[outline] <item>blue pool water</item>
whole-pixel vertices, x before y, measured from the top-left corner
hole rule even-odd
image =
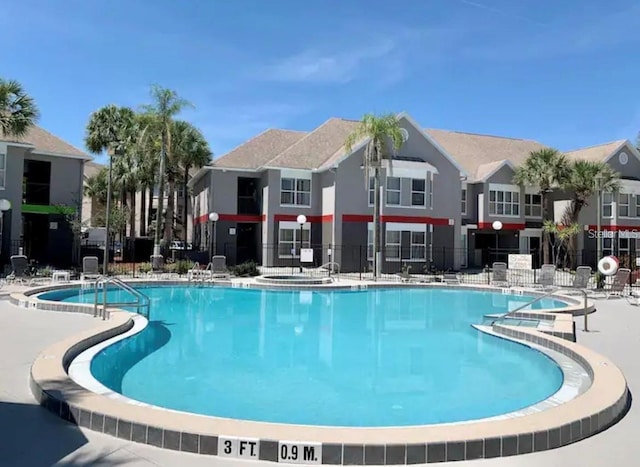
[[[483,322],[484,314],[506,312],[531,299],[525,296],[507,296],[499,293],[425,288],[357,291],[278,291],[209,287],[155,287],[142,288],[152,300],[150,324],[143,332],[103,349],[92,361],[91,372],[104,385],[130,398],[167,408],[208,415],[250,420],[313,425],[352,426],[404,426],[472,420],[510,412],[539,402],[557,391],[562,383],[562,371],[550,358],[530,348],[476,331],[469,325]],[[40,298],[73,302],[93,302],[93,294],[76,291],[49,292]],[[550,299],[534,304],[534,308],[560,308],[566,304]],[[117,290],[108,292],[113,301],[130,300]]]

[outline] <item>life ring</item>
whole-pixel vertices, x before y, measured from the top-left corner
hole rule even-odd
[[[606,276],[610,276],[616,274],[619,266],[619,260],[614,256],[606,256],[601,259],[598,263],[598,271],[602,274]]]

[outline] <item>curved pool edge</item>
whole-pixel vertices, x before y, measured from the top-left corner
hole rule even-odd
[[[229,444],[236,454],[231,456],[276,461],[283,445],[290,446],[297,445],[300,452],[315,453],[316,459],[305,459],[309,463],[342,464],[356,463],[392,465],[507,456],[551,449],[575,442],[604,430],[622,418],[627,410],[629,394],[625,378],[620,370],[608,359],[580,345],[530,329],[494,324],[492,330],[504,338],[537,344],[566,355],[582,364],[592,378],[592,385],[585,393],[557,407],[522,417],[476,422],[418,427],[378,428],[328,428],[230,420],[165,410],[146,405],[136,406],[87,390],[73,381],[67,372],[70,362],[88,348],[129,331],[133,325],[133,314],[121,311],[113,311],[109,320],[99,322],[95,328],[64,340],[48,348],[38,356],[31,368],[30,384],[33,395],[41,405],[66,420],[81,426],[124,439],[174,450],[211,455],[226,455],[220,448]],[[92,306],[73,304],[84,311],[93,310]],[[63,305],[59,303],[41,301],[45,304]],[[57,311],[81,311],[61,308]]]

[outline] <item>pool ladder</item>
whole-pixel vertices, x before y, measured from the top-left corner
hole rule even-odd
[[[103,320],[108,319],[109,315],[108,306],[117,307],[134,307],[138,313],[148,319],[150,318],[150,306],[151,302],[148,296],[141,292],[133,288],[121,280],[115,277],[100,276],[94,283],[94,317],[102,317]],[[129,302],[108,302],[107,297],[108,285],[111,284],[135,297],[135,301]],[[102,290],[102,300],[100,303],[99,296]]]

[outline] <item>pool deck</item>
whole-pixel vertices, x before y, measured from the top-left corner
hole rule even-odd
[[[257,463],[173,452],[120,440],[68,424],[35,404],[28,386],[29,369],[36,356],[46,347],[65,338],[94,327],[96,322],[91,316],[70,313],[20,309],[4,300],[0,302],[0,348],[5,356],[0,362],[3,377],[0,383],[0,425],[3,435],[0,439],[0,465],[45,466],[55,465],[78,466],[84,465],[167,466],[242,465],[249,466]],[[623,420],[606,431],[588,439],[558,449],[514,457],[451,463],[460,466],[603,466],[612,464],[621,467],[638,465],[640,457],[640,444],[636,441],[640,432],[640,410],[634,406]],[[624,373],[631,391],[640,388],[640,374],[638,334],[640,330],[640,308],[632,306],[622,299],[597,300],[598,311],[589,317],[591,333],[582,332],[582,317],[575,318],[578,342],[612,359]]]

